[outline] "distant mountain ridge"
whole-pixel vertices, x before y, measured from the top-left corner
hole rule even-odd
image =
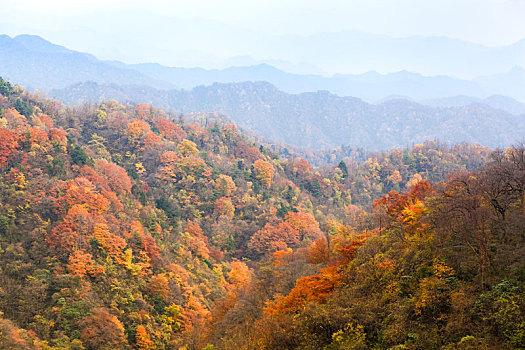
[[[163,87],[171,87],[171,85],[160,80],[156,80],[146,76],[137,71],[127,68],[117,68],[99,60],[91,54],[74,51],[51,43],[37,36],[29,35],[20,35],[12,39],[6,35],[0,35],[0,75],[12,81],[30,88],[45,90],[64,87],[76,83],[89,80],[104,83],[135,84],[145,84]]]
[[[216,82],[223,83],[251,81],[268,81],[282,90],[291,93],[299,93],[324,90],[343,96],[352,96],[361,98],[369,101],[373,101],[394,93],[398,93],[410,96],[417,99],[448,96],[458,94],[468,94],[476,96],[481,96],[485,94],[485,89],[475,83],[447,77],[425,77],[421,75],[404,71],[382,75],[376,72],[371,72],[358,75],[345,75],[339,74],[329,77],[317,75],[300,75],[288,73],[266,64],[246,67],[231,67],[221,70],[205,70],[201,68],[174,68],[166,67],[156,64],[139,64],[127,66],[155,79],[165,79],[179,88],[188,89],[201,85],[209,85]]]
[[[501,109],[513,114],[525,114],[525,104],[517,101],[509,97],[501,95],[493,95],[483,99],[468,96],[460,95],[446,98],[437,99],[420,101],[420,103],[431,106],[438,107],[455,107],[466,106],[472,104],[484,104],[496,109]]]
[[[461,95],[484,98],[494,94],[503,94],[525,102],[525,69],[516,66],[510,73],[481,77],[473,81],[457,79],[445,76],[428,77],[406,71],[386,74],[371,72],[356,75],[338,74],[329,77],[318,75],[304,75],[288,73],[267,64],[242,67],[231,67],[220,70],[208,70],[201,68],[188,68],[166,67],[156,63],[126,64],[116,61],[102,61],[89,54],[77,52],[51,43],[37,36],[19,35],[13,39],[3,34],[0,38],[0,75],[24,86],[45,91],[64,88],[69,85],[81,82],[92,81],[103,84],[110,83],[124,85],[145,85],[165,89],[191,89],[200,85],[209,85],[215,82],[224,83],[237,83],[247,81],[267,81],[284,91],[291,93],[299,93],[322,90],[326,90],[341,96],[354,96],[371,102],[379,100],[391,95],[404,95],[416,100],[426,100],[446,98],[452,96]]]
[[[489,75],[508,70],[517,65],[523,65],[525,61],[525,38],[510,45],[497,47],[489,47],[457,39],[436,36],[432,37],[419,36],[401,37],[394,37],[346,30],[347,31],[321,33],[312,35],[286,35],[275,43],[268,44],[267,50],[276,45],[283,52],[280,58],[295,61],[307,56],[309,61],[327,71],[347,72],[350,66],[355,71],[364,71],[376,69],[382,71],[397,71],[407,69],[409,66],[411,71],[421,72],[426,75],[443,75],[446,68],[446,74],[461,77],[474,77],[482,75]]]
[[[478,142],[491,147],[506,146],[521,140],[525,134],[524,116],[522,104],[508,97],[487,97],[488,85],[503,88],[518,87],[517,92],[525,86],[519,84],[524,69],[516,67],[509,73],[468,81],[446,77],[427,77],[405,71],[383,75],[375,72],[358,75],[335,75],[331,77],[290,74],[265,64],[247,67],[232,67],[221,70],[207,70],[200,68],[172,68],[154,64],[129,65],[114,61],[101,61],[89,54],[77,52],[51,43],[37,36],[23,35],[12,38],[0,35],[0,75],[20,84],[40,89],[52,96],[69,103],[96,100],[114,99],[123,102],[147,102],[171,111],[187,113],[191,112],[216,111],[227,115],[239,125],[273,141],[318,149],[336,147],[341,145],[360,146],[373,150],[401,147],[431,139],[452,142]],[[389,98],[375,106],[361,99],[376,100],[391,95],[406,96],[410,99]],[[472,97],[450,99],[451,95],[463,95]],[[426,106],[410,100],[423,101],[434,106]]]
[[[391,100],[375,105],[367,103],[358,98],[337,96],[326,91],[292,94],[284,93],[269,83],[259,82],[231,83],[197,87],[191,90],[164,90],[141,86],[122,86],[111,84],[103,85],[92,82],[78,84],[68,88],[53,91],[53,96],[66,102],[73,103],[114,99],[124,103],[146,102],[174,112],[184,112],[217,111],[227,115],[239,125],[274,141],[317,149],[337,147],[341,145],[360,146],[373,150],[379,150],[405,146],[431,139],[438,139],[445,142],[476,142],[491,147],[505,147],[522,140],[525,133],[525,115],[516,115],[482,104],[454,107],[431,107],[403,99]]]
[[[146,9],[124,12],[120,9],[82,15],[81,21],[98,25],[102,30],[57,31],[47,34],[66,47],[76,47],[77,43],[82,42],[84,50],[109,59],[131,62],[158,62],[168,66],[201,67],[222,69],[229,66],[252,65],[259,63],[268,63],[283,70],[302,74],[335,73],[357,74],[373,70],[380,72],[413,71],[426,76],[447,75],[467,79],[504,72],[515,66],[525,66],[525,38],[508,45],[492,47],[455,38],[434,36],[417,36],[399,37],[348,30],[287,34],[283,35],[257,32],[241,26],[200,18],[183,18],[155,13]],[[111,32],[114,27],[127,29],[116,38],[103,35],[104,31]],[[152,22],[155,28],[163,28],[155,35],[149,35]],[[70,26],[74,27],[73,19],[68,19]],[[472,11],[477,11],[473,5]]]

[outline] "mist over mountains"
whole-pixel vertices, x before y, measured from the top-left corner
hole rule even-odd
[[[240,67],[230,67],[219,70],[196,68],[166,67],[155,63],[127,64],[117,61],[102,61],[89,54],[77,52],[51,43],[37,36],[19,35],[13,39],[3,34],[0,38],[0,62],[4,76],[20,84],[30,87],[46,90],[63,88],[72,84],[89,81],[127,85],[147,85],[160,88],[190,89],[200,85],[209,85],[215,82],[224,83],[250,81],[268,81],[285,92],[296,93],[324,90],[343,96],[352,96],[374,102],[392,95],[408,97],[417,100],[434,99],[462,95],[483,98],[496,94],[501,94],[525,102],[525,70],[517,65],[506,73],[480,77],[472,81],[452,78],[447,76],[426,76],[404,70],[395,73],[383,74],[372,71],[362,74],[336,74],[328,77],[314,74],[292,74],[266,64]]]
[[[3,35],[0,39],[0,75],[16,83],[35,89],[68,103],[76,103],[114,99],[123,103],[149,103],[176,113],[216,111],[227,115],[238,124],[276,142],[314,148],[332,148],[341,145],[363,146],[374,150],[405,146],[429,139],[437,139],[448,142],[478,142],[491,147],[503,147],[519,141],[525,134],[525,105],[517,100],[525,101],[525,70],[517,66],[505,73],[465,80],[442,76],[429,77],[406,71],[381,75],[374,71],[359,75],[339,74],[330,76],[295,74],[283,71],[267,64],[211,70],[199,68],[166,67],[156,63],[127,64],[117,61],[101,61],[92,55],[75,51],[53,44],[38,36],[22,35],[13,38]],[[511,58],[520,57],[518,45]],[[440,45],[445,45],[446,40],[439,40]]]
[[[483,99],[470,96],[459,95],[451,97],[419,101],[423,104],[436,107],[455,107],[466,106],[472,104],[482,104],[490,106],[496,109],[501,109],[513,114],[525,114],[525,104],[517,101],[507,96],[501,95],[493,95]]]
[[[270,64],[280,69],[299,74],[358,74],[373,70],[384,73],[407,70],[428,76],[443,75],[466,79],[501,73],[525,64],[525,39],[509,45],[492,47],[442,36],[417,36],[395,37],[352,30],[325,29],[320,31],[280,34],[263,33],[231,23],[225,23],[215,20],[200,18],[183,18],[144,11],[121,10],[86,13],[77,18],[63,18],[65,30],[45,31],[45,36],[70,48],[86,47],[87,51],[104,58],[128,62],[158,62],[168,66],[189,67],[200,67],[222,69],[229,66]],[[79,23],[88,23],[93,27],[80,29],[75,21]]]
[[[156,86],[170,86],[163,82],[152,79],[134,70],[123,68],[117,68],[105,62],[99,60],[92,55],[71,50],[51,43],[37,36],[27,35],[20,35],[12,39],[6,35],[0,35],[0,58],[1,74],[5,77],[16,83],[27,87],[46,91],[53,88],[62,88],[71,84],[89,80],[103,82],[110,82],[124,84],[148,84]]]

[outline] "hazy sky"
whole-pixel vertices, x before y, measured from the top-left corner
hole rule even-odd
[[[52,29],[54,27],[61,28],[60,19],[92,13],[125,10],[147,10],[162,16],[168,15],[184,18],[197,18],[210,19],[266,33],[313,33],[321,31],[336,31],[347,29],[397,36],[424,35],[442,35],[488,45],[500,45],[509,44],[525,37],[525,0],[267,0],[86,0],[0,0],[2,20],[10,24],[18,23],[19,27]],[[78,26],[96,26],[96,23],[77,23]],[[125,28],[114,28],[117,32]]]
[[[145,0],[0,0],[0,32],[12,36],[22,33],[36,34],[68,48],[89,52],[105,59],[119,59],[127,62],[152,61],[170,64],[183,62],[169,59],[178,55],[196,63],[243,55],[242,49],[247,40],[252,42],[259,36],[291,34],[308,35],[323,32],[350,30],[396,37],[416,36],[445,36],[490,46],[508,45],[525,37],[525,0]],[[271,59],[262,53],[256,59]],[[253,58],[256,48],[249,52]],[[216,40],[219,36],[228,40]]]

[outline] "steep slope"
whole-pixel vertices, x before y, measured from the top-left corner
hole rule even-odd
[[[233,349],[340,349],[391,346],[423,348],[465,348],[465,344],[485,348],[523,347],[521,323],[525,319],[523,293],[524,155],[523,147],[493,153],[491,163],[473,173],[460,172],[477,168],[488,160],[488,148],[477,145],[448,146],[433,142],[374,155],[363,163],[344,163],[314,170],[303,158],[284,159],[246,138],[231,124],[225,124],[211,114],[200,116],[205,124],[187,123],[147,104],[123,106],[115,101],[72,108],[30,94],[0,79],[0,320],[0,345],[12,349]],[[441,181],[447,172],[457,172],[450,181],[432,188],[426,180]],[[372,212],[364,211],[378,195]]]
[[[245,263],[237,259],[257,258],[274,244],[260,235],[250,238],[263,227],[283,227],[288,236],[274,243],[280,248],[300,246],[321,234],[318,221],[298,207],[313,198],[289,180],[276,156],[253,144],[237,132],[234,126],[215,123],[207,129],[197,123],[177,124],[165,118],[162,112],[147,105],[123,106],[113,101],[93,108],[67,109],[55,102],[36,98],[0,79],[0,258],[2,268],[0,272],[0,345],[16,344],[12,349],[45,347],[49,349],[78,348],[98,349],[159,348],[176,348],[197,342],[198,334],[206,331],[205,324],[209,321],[211,304],[241,282],[235,273],[249,275],[250,271]],[[291,219],[298,215],[308,219],[312,226],[306,230]],[[27,334],[17,327],[32,329]]]
[[[262,266],[247,291],[219,305],[212,341],[219,349],[243,348],[255,343],[257,349],[432,349],[521,349],[525,344],[521,326],[525,318],[525,269],[523,230],[525,219],[523,195],[525,191],[525,148],[517,147],[493,154],[494,160],[477,171],[452,174],[446,182],[433,187],[424,181],[415,182],[409,191],[401,193],[393,191],[374,202],[374,224],[360,228],[333,223],[326,240],[317,242],[305,250],[281,251],[274,254],[273,259]],[[318,271],[297,279],[293,277],[299,266],[317,266]]]
[[[245,261],[256,261],[275,250],[304,246],[323,235],[319,223],[310,211],[322,202],[297,183],[313,183],[316,196],[326,196],[340,184],[320,185],[320,179],[303,160],[300,173],[263,147],[253,143],[238,132],[234,125],[213,121],[208,128],[196,123],[173,122],[163,112],[148,105],[124,106],[114,101],[71,110],[54,101],[38,98],[0,79],[0,287],[0,345],[11,348],[81,349],[178,348],[184,346],[200,348],[209,328],[212,304],[233,291],[241,289],[252,273]],[[351,200],[347,193],[337,205],[341,208]]]

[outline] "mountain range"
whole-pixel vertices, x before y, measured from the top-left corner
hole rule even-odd
[[[51,43],[37,36],[27,35],[20,35],[12,39],[6,35],[0,35],[0,60],[1,74],[12,81],[30,88],[44,90],[55,88],[60,88],[83,81],[90,80],[102,82],[111,82],[123,84],[148,84],[156,86],[170,86],[162,81],[157,81],[131,69],[117,68],[105,62],[99,60],[92,55],[71,50]]]
[[[51,43],[37,36],[23,35],[12,38],[0,35],[0,75],[16,83],[40,90],[67,103],[76,103],[114,99],[123,103],[150,103],[172,112],[183,113],[207,111],[217,111],[228,116],[239,125],[273,141],[317,149],[336,147],[340,145],[361,146],[374,150],[400,147],[432,139],[448,142],[478,142],[491,147],[505,147],[521,140],[525,134],[524,104],[511,97],[520,97],[525,101],[525,69],[516,66],[509,73],[482,77],[469,81],[444,76],[428,77],[405,71],[387,74],[374,72],[358,75],[334,75],[330,77],[288,73],[266,64],[244,67],[231,67],[221,70],[208,70],[201,68],[174,68],[152,63],[140,64],[126,64],[116,61],[101,61],[92,55],[71,50]],[[507,96],[494,95],[503,89]],[[380,101],[373,104],[363,100]]]
[[[117,61],[101,61],[92,55],[71,50],[51,43],[38,36],[22,35],[12,38],[6,35],[0,35],[0,61],[2,76],[27,87],[45,90],[65,88],[69,85],[87,81],[125,85],[145,85],[166,89],[189,89],[201,85],[209,85],[215,82],[230,83],[249,81],[267,81],[289,94],[325,90],[343,96],[351,96],[374,102],[392,95],[409,97],[415,100],[441,99],[461,95],[483,98],[496,94],[504,95],[525,102],[525,69],[518,66],[506,73],[480,77],[474,80],[465,80],[444,76],[424,76],[420,74],[404,71],[386,74],[380,74],[374,71],[362,74],[336,74],[328,77],[322,75],[289,73],[266,64],[238,67],[230,67],[220,70],[197,68],[168,67],[155,63],[127,64]]]
[[[455,107],[466,106],[472,104],[484,104],[492,107],[496,109],[501,109],[513,114],[525,114],[525,104],[517,101],[507,96],[501,95],[492,95],[483,99],[470,96],[460,95],[451,97],[419,101],[423,104],[436,107]]]
[[[124,103],[146,102],[176,113],[187,113],[205,111],[217,111],[228,116],[242,127],[249,129],[273,141],[313,148],[332,148],[340,145],[361,146],[373,150],[401,147],[431,139],[449,142],[477,142],[492,147],[503,147],[520,141],[525,133],[525,116],[513,114],[482,104],[454,107],[431,107],[404,99],[391,100],[375,105],[353,97],[341,97],[325,91],[291,94],[284,92],[267,82],[221,83],[197,87],[191,90],[163,90],[142,86],[126,86],[88,82],[53,91],[52,95],[65,102],[76,103],[114,99]]]

